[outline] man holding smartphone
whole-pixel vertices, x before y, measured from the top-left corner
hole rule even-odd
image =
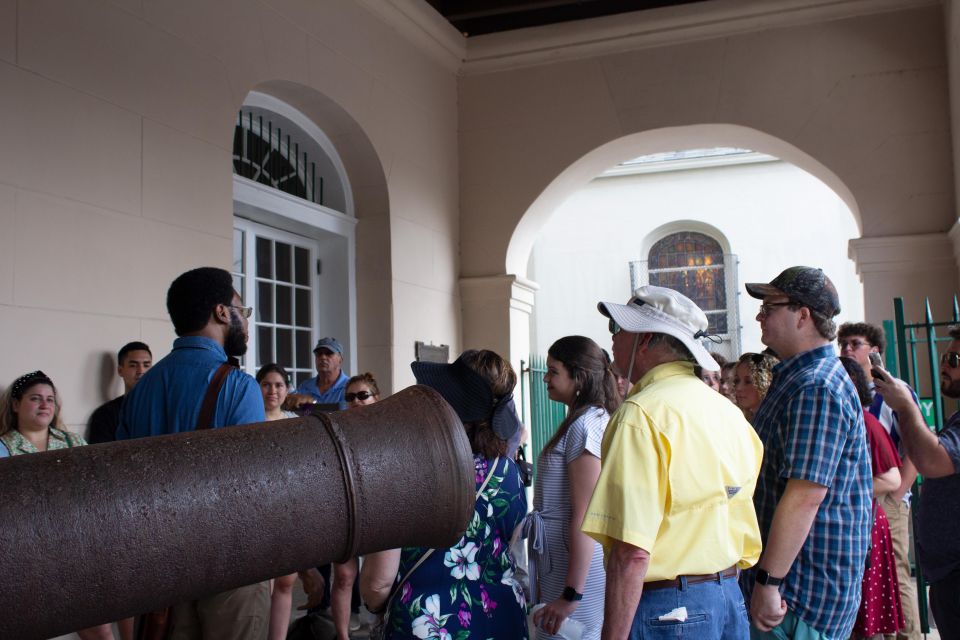
[[[872,372],[874,365],[882,369],[882,359],[880,355],[885,349],[885,336],[882,328],[866,322],[841,324],[838,331],[838,343],[840,355],[854,359],[862,368],[873,393],[873,401],[866,409],[879,421],[890,436],[902,459],[900,487],[895,491],[884,495],[878,500],[889,521],[893,545],[905,624],[905,628],[896,634],[897,640],[921,640],[920,623],[916,589],[911,576],[909,531],[911,488],[917,476],[917,470],[902,446],[898,414],[886,401],[883,394],[876,390]],[[913,403],[919,406],[916,395],[911,389]]]
[[[920,563],[925,576],[930,583],[930,604],[941,638],[960,638],[960,519],[960,410],[950,417],[939,435],[930,430],[914,400],[912,390],[902,381],[896,379],[881,368],[874,367],[873,376],[877,390],[899,416],[903,446],[924,480],[921,492],[917,533]],[[940,360],[941,392],[946,398],[960,399],[960,325],[948,331],[952,341]]]

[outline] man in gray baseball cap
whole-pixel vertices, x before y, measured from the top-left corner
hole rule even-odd
[[[836,288],[820,268],[797,266],[788,268],[770,282],[745,284],[748,294],[762,300],[756,320],[761,324],[761,341],[775,351],[782,361],[773,370],[773,381],[752,422],[766,451],[754,499],[764,543],[763,555],[744,584],[749,594],[754,638],[806,637],[813,638],[849,638],[857,616],[866,551],[870,543],[872,486],[869,449],[866,442],[862,408],[850,378],[839,361],[832,342],[837,333],[833,318],[841,310]]]
[[[749,627],[737,578],[740,570],[755,564],[762,548],[752,497],[763,453],[757,436],[736,405],[701,382],[694,372],[695,363],[709,371],[719,367],[699,341],[709,336],[707,316],[689,299],[673,289],[647,286],[638,288],[628,304],[598,303],[599,312],[608,318],[615,364],[635,385],[606,428],[601,449],[602,469],[581,529],[604,546],[606,565],[606,601],[602,637],[612,639],[680,635],[702,638],[748,638]]]

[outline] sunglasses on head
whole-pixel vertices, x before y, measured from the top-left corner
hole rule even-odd
[[[346,402],[352,402],[355,400],[365,401],[374,395],[370,392],[365,390],[360,392],[352,393],[346,393],[344,397]]]
[[[940,364],[948,367],[952,369],[956,369],[960,364],[960,353],[949,351],[942,354],[940,358]]]

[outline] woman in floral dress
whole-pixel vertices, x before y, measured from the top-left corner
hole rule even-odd
[[[449,549],[406,548],[367,555],[361,575],[361,592],[368,607],[375,612],[387,605],[384,637],[393,640],[410,638],[448,640],[486,639],[521,640],[527,638],[526,605],[508,548],[511,535],[526,513],[526,497],[515,462],[505,455],[508,441],[520,428],[512,397],[517,377],[509,363],[489,350],[464,352],[453,364],[415,362],[412,367],[418,383],[433,387],[454,407],[463,422],[474,453],[477,498],[473,517],[463,537]]]

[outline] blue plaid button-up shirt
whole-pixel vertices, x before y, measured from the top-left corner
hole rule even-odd
[[[847,638],[850,634],[860,605],[862,576],[871,534],[871,507],[872,485],[870,454],[866,439],[862,407],[854,387],[830,344],[791,357],[774,367],[771,387],[755,417],[754,425],[764,446],[764,458],[754,497],[758,519],[765,546],[777,505],[789,479],[803,479],[829,488],[808,535],[781,587],[781,593],[789,608],[814,629],[830,638]]]

